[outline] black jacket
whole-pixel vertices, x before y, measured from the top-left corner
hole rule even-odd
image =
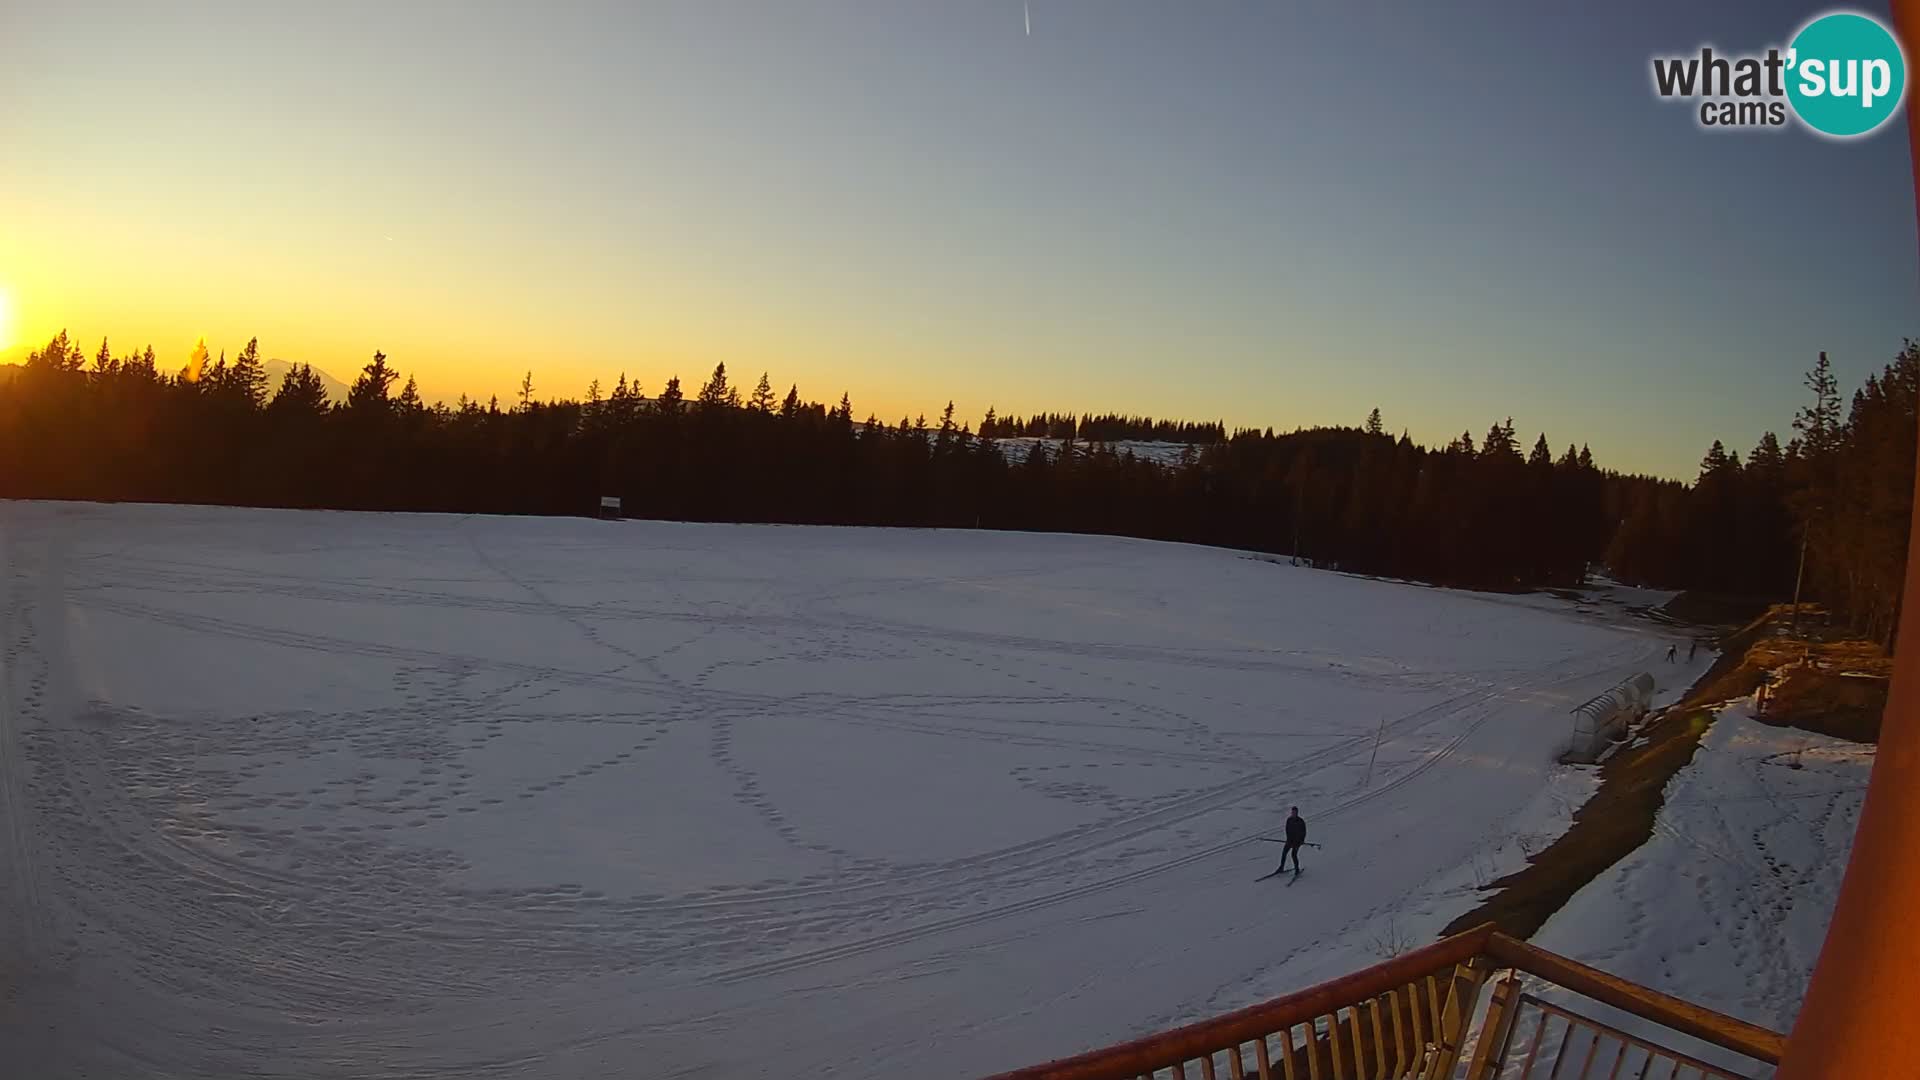
[[[1302,817],[1294,816],[1287,819],[1285,825],[1285,835],[1288,842],[1294,844],[1304,843],[1307,834],[1306,823]]]

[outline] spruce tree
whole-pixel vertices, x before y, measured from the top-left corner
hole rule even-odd
[[[1550,467],[1552,463],[1552,456],[1545,434],[1541,432],[1528,458],[1529,465],[1543,467]]]
[[[699,391],[696,399],[699,407],[704,410],[716,410],[727,406],[731,392],[724,362],[719,362],[708,380]]]
[[[1748,465],[1749,472],[1758,475],[1776,474],[1784,468],[1784,456],[1776,435],[1771,431],[1766,431],[1749,456]]]
[[[1804,378],[1805,387],[1812,393],[1813,401],[1798,411],[1792,424],[1797,432],[1797,464],[1789,478],[1790,492],[1787,502],[1797,523],[1804,561],[1812,564],[1816,580],[1833,562],[1832,530],[1828,529],[1828,513],[1835,505],[1841,442],[1840,405],[1837,384],[1827,355],[1823,350]],[[1815,580],[1816,591],[1828,583]]]
[[[82,369],[86,361],[78,345],[70,341],[67,330],[63,329],[43,349],[31,352],[27,358],[25,367],[63,372],[76,372]]]
[[[937,433],[936,442],[937,447],[943,451],[947,450],[955,439],[956,430],[953,417],[955,408],[954,403],[950,400],[945,406]]]
[[[677,375],[669,379],[655,403],[656,411],[662,415],[671,417],[679,415],[684,406],[684,398]]]
[[[223,389],[234,400],[250,410],[258,409],[265,403],[267,391],[267,376],[259,359],[258,338],[249,340],[228,372]]]
[[[774,405],[774,397],[769,380],[768,373],[763,371],[749,399],[747,407],[753,411],[764,414],[772,413]]]
[[[215,364],[202,368],[199,378],[196,381],[200,390],[204,393],[209,391],[224,397],[229,390],[227,362],[223,348]]]
[[[1804,384],[1813,394],[1814,402],[1801,408],[1796,415],[1793,426],[1799,432],[1803,459],[1822,458],[1833,451],[1838,440],[1840,420],[1840,404],[1836,380],[1826,353],[1821,351],[1814,367],[1804,375]]]
[[[360,375],[349,389],[346,406],[349,411],[357,415],[385,415],[390,405],[389,390],[398,375],[386,363],[386,354],[376,350],[372,360],[363,369]]]
[[[308,364],[290,366],[284,374],[280,388],[267,407],[269,414],[278,419],[290,419],[296,417],[317,417],[325,414],[329,409],[324,383]]]
[[[1518,459],[1519,455],[1511,418],[1504,423],[1495,423],[1490,429],[1481,450],[1480,456],[1484,459],[1495,460]]]

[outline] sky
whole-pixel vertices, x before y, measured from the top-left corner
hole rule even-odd
[[[1687,105],[1653,97],[1651,56],[1780,46],[1823,4],[1405,4],[1196,0],[1030,0],[1031,35],[1019,0],[791,0],[608,4],[126,4],[0,0],[0,307],[1,359],[66,327],[92,352],[104,334],[118,352],[149,343],[175,368],[202,335],[216,354],[258,336],[263,352],[350,378],[380,348],[431,397],[513,395],[530,369],[538,397],[577,396],[624,373],[650,395],[675,373],[691,392],[720,361],[747,386],[758,376],[890,421],[925,412],[1123,411],[1268,428],[1357,423],[1376,405],[1390,428],[1431,443],[1511,417],[1525,441],[1588,442],[1603,465],[1690,478],[1713,438],[1745,453],[1765,430],[1787,431],[1807,366],[1826,349],[1848,392],[1919,333],[1920,270],[1909,159],[1898,125],[1845,144],[1802,131],[1702,132]]]

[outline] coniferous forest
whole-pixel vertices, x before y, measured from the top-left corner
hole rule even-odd
[[[1796,586],[1858,632],[1889,641],[1895,624],[1914,480],[1920,346],[1911,342],[1846,403],[1824,353],[1806,377],[1805,405],[1791,419],[1786,443],[1770,432],[1744,456],[1713,441],[1692,484],[1604,469],[1583,446],[1525,439],[1508,418],[1434,449],[1388,433],[1377,408],[1361,425],[1279,433],[1129,416],[1044,414],[1025,419],[986,416],[976,432],[953,416],[859,420],[847,394],[826,405],[760,379],[745,390],[721,366],[692,394],[675,377],[651,392],[622,375],[607,389],[593,383],[581,399],[541,400],[530,372],[515,401],[432,405],[377,352],[337,404],[312,369],[297,365],[271,386],[255,341],[230,362],[198,354],[181,373],[157,371],[151,349],[116,357],[105,341],[91,358],[62,333],[0,383],[0,497],[484,513],[593,514],[601,495],[619,495],[629,516],[715,521],[1013,529],[1103,533],[1212,544],[1300,557],[1344,570],[1493,590],[1578,585],[1591,565],[1631,583],[1785,600]],[[1109,444],[1134,438],[1189,443],[1178,464],[1154,464]],[[1018,435],[1069,440],[1007,453],[995,440]]]

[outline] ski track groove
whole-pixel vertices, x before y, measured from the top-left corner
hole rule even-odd
[[[324,653],[370,656],[434,666],[453,664],[511,671],[529,678],[587,685],[617,684],[624,691],[652,691],[662,697],[677,697],[677,691],[607,672],[585,672],[379,645],[176,612],[143,605],[90,597],[75,603],[191,630],[247,640],[263,640]],[[1195,794],[1174,806],[1110,825],[1107,834],[1065,851],[1070,856],[1136,838],[1252,796],[1239,790],[1244,781],[1235,780]],[[1008,851],[900,876],[917,879],[933,878],[932,892],[957,874],[973,884],[992,880],[979,875],[1010,859],[1019,860],[999,873],[1014,873],[1061,858],[1065,844],[1051,837]],[[685,903],[678,910],[775,906],[788,901],[887,890],[898,879],[850,886],[771,891]],[[831,695],[812,702],[753,695],[743,702],[737,692],[695,691],[697,697],[720,700],[702,705],[746,712],[780,703],[812,713],[823,713],[859,704],[880,704],[856,695]],[[1370,735],[1356,735],[1277,770],[1258,789],[1258,794],[1269,795],[1301,776],[1352,755],[1373,741]],[[1396,738],[1463,711],[1504,691],[1494,685],[1428,705],[1387,724],[1388,733]],[[1439,763],[1438,755],[1416,766],[1413,774],[1375,789],[1374,795],[1385,793]],[[1232,841],[1206,853],[1211,856],[1241,843]],[[1471,734],[1472,728],[1455,737],[1447,752]],[[1184,858],[1165,866],[1169,870],[1192,860]],[[1136,880],[1128,874],[1114,884]],[[868,722],[898,723],[872,717]],[[1346,803],[1320,816],[1345,809]]]
[[[933,934],[975,926],[991,920],[1048,907],[1141,880],[1223,854],[1256,841],[1258,837],[1244,836],[1212,845],[1182,856],[1115,876],[985,910],[811,952],[735,969],[716,977],[718,981],[729,983],[792,971],[878,949],[903,944]],[[1315,815],[1337,818],[1340,814],[1388,793],[1419,777],[1449,757],[1464,741],[1491,719],[1491,715],[1481,717],[1449,741],[1442,750],[1393,780]],[[1302,765],[1256,787],[1254,791],[1234,795],[1232,802],[1272,795],[1303,772],[1310,772],[1346,751],[1370,744],[1373,740],[1364,737],[1323,753],[1313,766]],[[1496,688],[1447,713],[1453,715],[1502,692]],[[1166,822],[1108,842],[1117,842],[1166,827]],[[1555,680],[1557,684],[1579,682],[1591,674]],[[1175,823],[1216,807],[1208,806],[1177,818]],[[1603,673],[1614,667],[1610,663],[1596,670]]]
[[[262,640],[330,655],[357,655],[434,667],[489,668],[535,679],[587,686],[613,686],[627,693],[646,693],[666,702],[691,696],[699,708],[749,712],[779,706],[806,714],[821,714],[865,705],[886,708],[897,695],[803,695],[787,698],[666,686],[608,672],[585,672],[357,641],[175,611],[98,597],[86,597],[73,603],[188,630],[244,640]],[[1399,735],[1411,724],[1421,726],[1498,693],[1498,687],[1463,694],[1425,707],[1388,724],[1389,731]],[[1278,773],[1262,790],[1272,790],[1373,740],[1371,736],[1356,735],[1341,743],[1310,755]],[[1236,781],[1191,796],[1186,805],[1198,805],[1191,813],[1179,813],[1168,823],[1177,824],[1235,798]],[[770,904],[786,899],[832,895],[835,889],[798,892],[772,892],[737,898],[740,904]],[[1057,853],[1058,843],[1038,840],[1037,860]],[[1140,833],[1131,829],[1118,839],[1131,839]],[[984,868],[976,863],[965,868],[974,872]],[[1046,700],[1084,700],[1066,697]],[[871,722],[890,722],[876,716]]]
[[[0,518],[0,560],[11,596],[0,663],[0,814],[6,815],[10,887],[28,920],[27,951],[48,953],[42,878],[81,900],[69,914],[103,922],[115,890],[137,898],[132,920],[97,931],[143,940],[124,962],[131,977],[174,987],[198,1009],[219,1005],[341,1011],[359,1018],[362,1034],[401,1029],[393,1010],[421,994],[477,999],[489,993],[488,958],[510,949],[526,987],[647,964],[669,977],[717,987],[784,975],[1078,901],[1218,858],[1256,840],[1239,834],[1189,847],[1182,827],[1216,813],[1262,804],[1313,775],[1358,765],[1375,747],[1375,731],[1302,732],[1328,743],[1279,762],[1218,728],[1221,714],[1258,715],[1244,692],[1169,690],[1155,683],[1151,666],[1359,686],[1434,698],[1381,724],[1381,746],[1419,737],[1418,760],[1384,763],[1378,783],[1320,806],[1314,818],[1329,822],[1430,776],[1522,695],[1544,696],[1616,668],[1641,642],[1616,646],[1596,669],[1515,677],[1519,669],[1420,671],[1377,656],[1347,658],[1309,649],[1177,648],[925,626],[848,610],[863,599],[1107,568],[1099,560],[952,577],[900,575],[860,589],[836,582],[780,599],[767,575],[741,574],[729,602],[666,594],[655,604],[561,601],[552,589],[584,582],[523,571],[520,551],[496,549],[461,523],[441,555],[463,545],[483,575],[445,579],[455,587],[508,586],[526,599],[451,593],[373,579],[307,577],[127,554],[133,544],[56,563],[64,546],[58,523],[40,533],[38,566]],[[834,872],[662,896],[607,897],[568,885],[453,890],[444,856],[390,843],[384,836],[513,797],[506,788],[467,795],[462,750],[483,747],[507,725],[573,722],[631,732],[522,791],[522,799],[637,760],[664,733],[691,725],[736,802],[788,847],[834,860]],[[1105,787],[1033,779],[1034,790],[1099,805],[1096,821],[973,854],[922,863],[870,858],[816,837],[784,810],[734,744],[744,728],[774,711],[785,721],[810,721],[1230,773],[1145,798],[1103,800]],[[252,765],[192,764],[240,729],[230,720],[174,731],[168,720],[98,702],[48,701],[61,636],[34,632],[67,609],[112,615],[155,628],[391,665],[395,705],[334,714],[271,713],[252,718]],[[573,666],[351,637],[215,614],[200,606],[236,596],[327,604],[376,605],[549,620],[599,654]],[[978,673],[979,684],[960,690],[766,693],[727,687],[730,678],[769,664],[916,659]],[[266,791],[255,775],[303,746],[411,761],[391,775],[331,779],[307,792]],[[180,761],[151,766],[101,754],[112,731],[172,738]],[[194,819],[155,824],[143,790],[183,785],[205,804]],[[540,701],[570,689],[620,695],[623,712],[540,712]],[[34,798],[53,808],[52,834],[90,844],[97,863],[22,833]],[[344,815],[307,833],[244,812],[315,805]],[[630,622],[685,628],[678,638],[635,649],[610,631]],[[44,727],[48,709],[74,718],[26,748],[18,702]],[[746,656],[696,655],[720,633],[746,645]],[[465,1063],[464,1074],[518,1071],[524,1059]],[[251,842],[270,834],[284,857],[257,862]],[[258,971],[233,966],[242,955],[273,955]],[[189,958],[162,972],[146,961],[154,954]]]

